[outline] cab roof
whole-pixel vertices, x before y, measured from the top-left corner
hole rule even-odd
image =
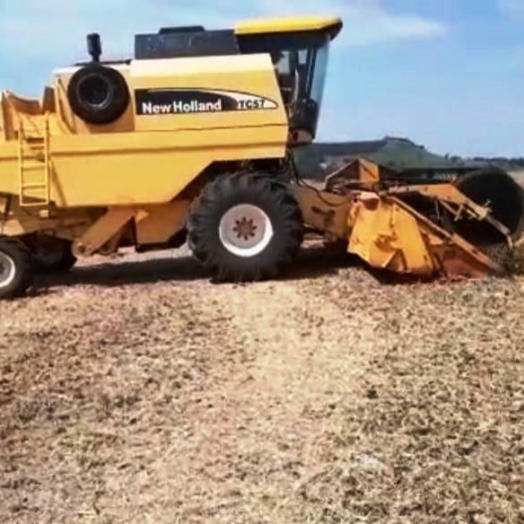
[[[325,31],[333,39],[338,35],[342,28],[343,23],[341,17],[319,17],[308,16],[304,17],[287,17],[271,18],[253,19],[241,21],[236,24],[234,30],[236,35],[262,34],[292,32],[319,31]]]

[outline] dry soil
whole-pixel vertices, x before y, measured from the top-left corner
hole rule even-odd
[[[240,286],[211,284],[197,265],[182,252],[79,265],[69,276],[44,280],[34,296],[0,305],[0,524],[164,524],[217,523],[238,524],[379,523],[524,523],[524,278],[447,283],[382,283],[362,268],[327,258],[320,250],[309,249],[293,273],[281,281]]]

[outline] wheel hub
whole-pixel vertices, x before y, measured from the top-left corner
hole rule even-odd
[[[14,279],[16,275],[16,269],[14,261],[7,255],[1,252],[0,253],[0,288],[6,287],[11,284]]]
[[[233,230],[237,233],[237,237],[246,241],[255,236],[255,234],[257,227],[253,220],[244,217],[240,220],[236,220],[236,224]]]
[[[273,236],[273,230],[271,222],[267,215],[263,210],[256,206],[248,204],[243,204],[232,207],[224,214],[220,222],[219,231],[220,238],[225,248],[230,252],[238,256],[245,257],[249,257],[254,256],[262,252],[269,244]]]

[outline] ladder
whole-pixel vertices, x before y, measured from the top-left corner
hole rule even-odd
[[[37,133],[27,133],[22,119],[19,119],[18,136],[18,156],[19,178],[19,198],[21,207],[37,207],[48,206],[50,202],[50,168],[49,127],[49,117],[46,113],[43,128],[37,129]]]

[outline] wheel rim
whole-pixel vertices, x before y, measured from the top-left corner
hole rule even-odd
[[[4,253],[0,252],[0,289],[8,287],[14,280],[16,276],[16,267],[13,259]]]
[[[219,233],[221,241],[225,248],[232,254],[242,257],[252,257],[258,255],[269,245],[274,233],[271,221],[268,216],[263,210],[256,206],[248,204],[240,204],[229,209],[223,216],[219,225]]]

